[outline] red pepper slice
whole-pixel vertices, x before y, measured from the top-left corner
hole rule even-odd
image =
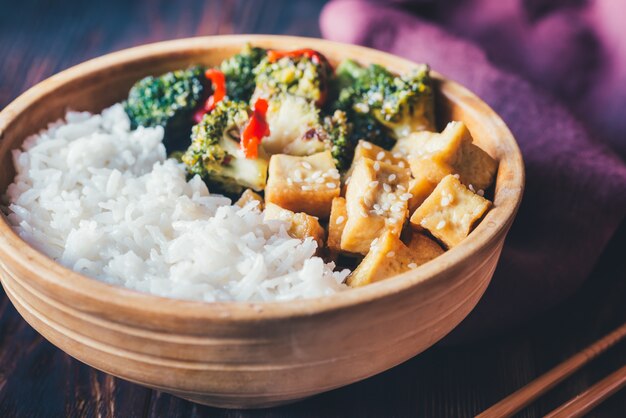
[[[209,69],[205,71],[205,77],[212,82],[213,93],[206,101],[203,108],[198,109],[194,115],[194,119],[198,124],[201,120],[205,113],[212,111],[219,102],[223,100],[226,95],[226,82],[225,75],[220,70],[214,69]]]
[[[266,120],[266,115],[268,107],[268,102],[264,99],[260,98],[255,101],[253,113],[246,124],[241,134],[241,138],[240,145],[246,158],[253,159],[258,157],[258,147],[261,142],[263,137],[270,135],[270,131],[269,126]]]
[[[284,51],[270,50],[267,51],[268,60],[273,63],[284,57],[290,57],[294,58],[297,57],[304,56],[312,60],[315,64],[319,64],[325,58],[318,52],[312,49],[308,49],[300,49],[288,51]]]

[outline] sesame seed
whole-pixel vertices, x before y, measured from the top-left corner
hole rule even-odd
[[[400,196],[400,200],[405,201],[407,201],[411,199],[412,198],[412,194],[410,193],[405,193],[401,195]]]
[[[319,179],[318,177],[315,181],[315,183],[321,184],[325,182],[325,179],[321,177]]]
[[[380,151],[377,155],[376,158],[377,160],[381,160],[385,157],[385,153],[384,151]]]
[[[302,172],[298,169],[297,168],[294,172],[294,176],[297,181],[302,181]]]
[[[445,207],[449,205],[450,204],[450,200],[447,196],[443,196],[441,199],[441,203],[440,201],[441,206]]]
[[[367,213],[363,210],[361,210],[360,213],[361,216],[366,218],[367,217],[368,217]]]
[[[362,200],[364,205],[368,207],[372,205],[372,203],[370,199],[366,197],[365,198],[364,196]]]
[[[459,174],[455,174],[452,176],[458,179],[460,179],[460,175]]]
[[[371,242],[370,247],[373,247],[377,245],[379,239],[377,238],[376,238]]]
[[[397,159],[402,158],[402,153],[398,152],[395,152],[391,155],[393,155],[393,157]]]
[[[328,173],[331,178],[335,179],[339,179],[341,177],[338,171],[337,170],[333,170]]]
[[[386,257],[390,258],[395,256],[395,252],[393,251],[389,251],[386,255]]]
[[[345,220],[345,217],[343,216],[339,216],[336,220],[335,224],[336,223],[338,225],[342,224]]]
[[[478,195],[482,197],[483,195],[484,197],[484,191],[483,189],[479,189],[477,192]]]
[[[441,220],[436,226],[437,231],[438,230],[442,229],[446,226],[446,222],[445,220]]]
[[[364,141],[362,141],[361,144],[363,147],[363,148],[371,150],[372,148],[372,144],[368,142]]]
[[[292,179],[288,177],[287,179],[287,183],[290,185],[293,185],[293,181]]]
[[[399,212],[401,211],[401,207],[396,205],[392,205],[394,206],[391,206],[391,211],[394,212]]]
[[[373,167],[375,171],[379,171],[380,169],[380,163],[377,161],[376,161],[373,166]]]
[[[371,181],[369,184],[370,187],[374,188],[378,186],[379,182],[377,181]]]
[[[388,218],[388,223],[392,224],[396,224],[398,221],[398,219],[394,218]]]
[[[397,177],[396,174],[391,174],[390,176],[389,174],[388,180],[389,182],[393,182]]]
[[[400,185],[397,186],[397,189],[401,191],[406,191],[406,187],[400,184]]]
[[[418,267],[416,263],[410,263],[407,265],[409,269],[414,269]]]
[[[307,161],[303,161],[302,164],[303,167],[310,170],[311,168],[312,170],[312,165],[308,162]]]
[[[301,190],[305,191],[309,191],[312,190],[312,186],[306,185],[302,185],[301,188]]]
[[[322,174],[322,172],[318,170],[319,171],[315,171],[311,176],[312,179],[316,179],[320,177]]]
[[[391,186],[389,184],[385,183],[384,182],[383,187],[384,191],[388,193],[391,192]]]
[[[470,191],[475,192],[475,190],[472,184],[469,184],[468,186],[469,190],[472,190]]]
[[[337,187],[336,183],[332,182],[327,182],[326,185],[327,188],[332,189],[336,188]]]
[[[402,168],[405,168],[405,164],[404,161],[400,161],[399,163],[398,161],[398,166]]]

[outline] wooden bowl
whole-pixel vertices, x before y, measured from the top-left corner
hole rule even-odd
[[[244,303],[207,303],[163,298],[109,285],[68,270],[34,249],[16,235],[3,215],[0,220],[0,269],[3,288],[24,319],[53,344],[79,360],[107,373],[197,402],[222,407],[268,407],[307,397],[361,380],[395,366],[425,350],[450,332],[474,308],[490,281],[522,195],[524,180],[523,162],[517,144],[502,120],[481,100],[461,86],[435,74],[438,85],[439,121],[464,120],[478,143],[499,161],[493,209],[463,243],[415,270],[385,281],[322,298],[284,302]],[[158,43],[117,52],[78,65],[35,85],[0,112],[0,190],[3,194],[15,175],[10,151],[19,147],[24,139],[64,115],[67,108],[97,112],[125,97],[131,85],[140,78],[197,63],[214,65],[237,52],[247,42],[275,49],[316,48],[334,63],[349,56],[363,63],[379,63],[401,72],[416,66],[410,61],[375,50],[316,39],[275,36],[226,36],[194,38]]]

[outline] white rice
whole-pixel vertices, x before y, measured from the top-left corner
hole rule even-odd
[[[250,301],[285,300],[328,295],[347,288],[343,282],[349,271],[334,272],[335,266],[314,255],[318,244],[312,239],[293,239],[286,232],[284,223],[280,221],[263,222],[263,216],[254,202],[243,208],[232,206],[230,200],[220,195],[211,195],[199,176],[186,182],[184,166],[167,157],[162,142],[162,128],[140,128],[131,132],[129,120],[119,103],[97,115],[69,111],[65,120],[51,124],[48,129],[27,139],[22,150],[12,151],[17,174],[6,194],[10,203],[8,218],[20,236],[39,250],[71,269],[106,282],[167,297],[212,301]]]

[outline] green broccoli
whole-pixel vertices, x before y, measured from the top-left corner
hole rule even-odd
[[[326,139],[327,146],[330,150],[338,170],[342,171],[347,169],[351,163],[354,151],[354,145],[355,141],[351,141],[350,137],[352,127],[348,122],[346,112],[337,109],[333,114],[324,118],[324,129],[326,133]]]
[[[429,72],[429,67],[425,65],[420,66],[416,71],[400,76],[395,76],[383,67],[375,64],[365,68],[353,61],[348,60],[341,63],[338,68],[337,73],[340,83],[343,87],[340,92],[336,107],[347,111],[351,120],[355,119],[355,124],[362,128],[355,127],[355,132],[363,130],[383,133],[383,138],[389,139],[389,133],[393,136],[392,140],[404,136],[413,131],[434,128],[434,105],[432,83]],[[377,126],[377,123],[389,129],[386,136],[384,127]]]
[[[240,134],[249,119],[249,109],[247,103],[234,101],[224,101],[218,103],[214,110],[204,116],[201,122],[192,128],[192,143],[182,157],[182,161],[186,164],[188,173],[200,175],[209,185],[222,192],[232,195],[239,194],[247,187],[259,191],[264,189],[267,176],[268,160],[259,148],[259,158],[249,159],[244,156],[239,146]]]
[[[266,50],[258,47],[251,47],[248,43],[241,52],[222,62],[220,68],[226,77],[227,94],[230,100],[235,100],[248,102],[253,94],[256,84],[254,69],[266,55]]]
[[[305,54],[299,55],[285,55],[274,61],[267,56],[261,60],[260,64],[253,70],[256,75],[256,88],[253,97],[259,97],[270,98],[276,95],[284,93],[300,97],[313,102],[320,106],[324,103],[328,90],[328,80],[332,73],[332,69],[324,57],[319,54],[313,57]]]
[[[124,103],[124,107],[131,121],[131,128],[135,129],[139,126],[153,127],[161,125],[164,129],[164,143],[169,152],[182,149],[188,146],[191,128],[193,124],[193,113],[201,105],[207,90],[207,85],[204,76],[204,69],[198,65],[184,70],[179,70],[167,73],[157,77],[149,76],[140,80],[130,89],[128,97]]]
[[[425,130],[432,130],[434,126],[434,97],[429,67],[423,64],[417,70],[393,79],[393,87],[387,91],[378,106],[377,97],[369,97],[374,109],[374,113],[379,121],[394,131],[397,137],[403,137],[414,131]]]

